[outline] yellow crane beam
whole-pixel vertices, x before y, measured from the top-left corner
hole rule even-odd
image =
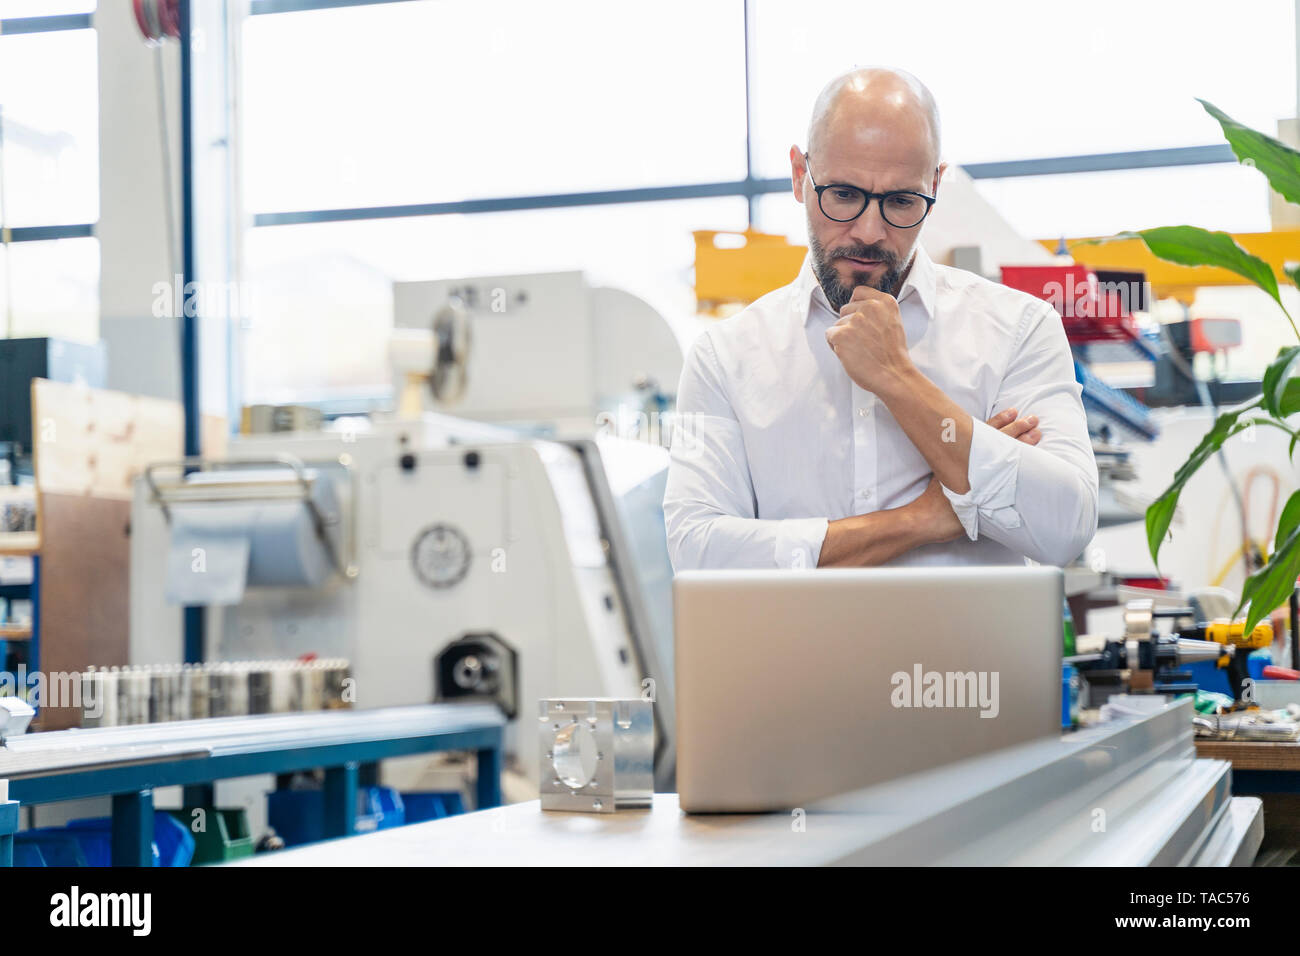
[[[740,232],[703,230],[693,233],[696,242],[695,283],[699,309],[717,314],[753,301],[760,296],[795,279],[807,247],[791,243],[785,237],[752,231]],[[1156,298],[1174,298],[1190,303],[1200,287],[1250,284],[1247,280],[1227,270],[1211,267],[1187,267],[1156,258],[1141,240],[1118,240],[1092,245],[1077,245],[1083,238],[1065,239],[1067,249],[1076,260],[1093,268],[1139,271],[1144,272]],[[1280,230],[1267,232],[1233,234],[1234,241],[1269,264],[1281,282],[1288,282],[1283,266],[1300,262],[1300,230]],[[1058,249],[1061,239],[1042,239],[1037,241],[1053,254]]]
[[[1094,245],[1075,246],[1082,239],[1065,239],[1066,247],[1076,260],[1095,269],[1139,270],[1145,273],[1156,298],[1172,297],[1190,303],[1197,289],[1205,286],[1250,285],[1249,281],[1233,272],[1213,267],[1188,267],[1165,261],[1154,256],[1141,240],[1117,240]],[[1267,262],[1272,267],[1280,282],[1288,282],[1283,265],[1300,263],[1300,230],[1280,230],[1268,232],[1233,234],[1233,238],[1242,248]],[[1043,239],[1038,242],[1051,252],[1057,252],[1061,239]]]

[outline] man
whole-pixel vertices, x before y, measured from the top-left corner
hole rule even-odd
[[[861,69],[832,80],[815,104],[806,151],[791,147],[794,197],[806,206],[810,251],[798,278],[700,335],[687,358],[677,397],[678,419],[664,504],[671,558],[676,569],[809,567],[932,564],[1069,563],[1096,534],[1099,481],[1062,320],[1048,303],[967,272],[934,264],[919,243],[922,224],[937,197],[942,175],[938,111],[928,90],[915,77],[893,70]]]

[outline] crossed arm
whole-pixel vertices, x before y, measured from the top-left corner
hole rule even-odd
[[[1019,336],[989,422],[977,422],[912,364],[896,299],[870,287],[858,287],[825,337],[848,374],[860,387],[875,392],[931,467],[940,491],[971,541],[983,534],[1039,562],[1062,565],[1076,557],[1096,533],[1098,514],[1098,477],[1070,353],[1059,315],[1043,302],[1026,307]],[[1017,441],[1030,433],[1009,434],[997,421],[1000,410],[1032,409],[1046,426],[1032,443]],[[943,522],[936,518],[930,527],[944,530]],[[925,494],[935,494],[935,481]]]
[[[954,540],[964,534],[963,526],[943,492],[939,478],[932,477],[924,492],[915,500],[901,507],[830,521],[818,560],[818,567],[852,567],[877,566],[924,545]],[[994,415],[986,424],[1027,445],[1036,445],[1042,436],[1036,417],[1018,418],[1018,409],[1010,408]]]

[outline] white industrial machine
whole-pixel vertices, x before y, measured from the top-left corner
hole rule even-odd
[[[389,350],[400,417],[411,418],[426,409],[487,422],[520,426],[564,437],[589,436],[621,410],[633,409],[650,416],[669,408],[681,374],[684,353],[676,331],[652,305],[623,290],[589,285],[580,272],[394,283],[395,326]]]
[[[396,284],[397,319],[392,348],[399,415],[384,419],[344,419],[314,429],[246,435],[233,440],[223,461],[157,462],[136,483],[132,515],[131,663],[174,663],[181,655],[181,605],[208,607],[205,659],[254,660],[313,654],[350,660],[359,708],[458,700],[493,701],[511,719],[506,747],[529,777],[536,776],[535,744],[534,713],[539,699],[609,697],[655,699],[658,781],[669,786],[675,759],[673,739],[671,576],[661,513],[668,454],[647,432],[625,441],[607,423],[631,408],[668,408],[681,368],[682,350],[669,324],[643,301],[617,290],[588,287],[580,273]]]
[[[539,698],[570,696],[656,697],[661,762],[671,768],[671,624],[664,616],[671,580],[659,513],[664,476],[659,450],[613,439],[575,443],[529,441],[472,423],[429,416],[419,421],[378,423],[365,430],[261,435],[232,443],[229,460],[186,475],[180,464],[158,466],[137,483],[132,520],[132,662],[175,661],[180,649],[177,610],[166,598],[211,606],[206,657],[229,661],[314,654],[351,660],[358,707],[459,700],[493,701],[511,718],[531,718]],[[521,746],[516,731],[508,731],[508,751],[532,753],[533,728],[529,726]],[[233,564],[222,556],[231,541],[237,553]],[[619,462],[606,471],[606,452]]]

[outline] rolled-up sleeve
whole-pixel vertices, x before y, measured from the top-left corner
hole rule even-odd
[[[742,429],[728,399],[709,332],[698,336],[686,359],[678,391],[668,478],[663,502],[670,557],[675,571],[698,569],[789,568],[816,567],[829,522],[824,518],[759,519]]]
[[[1071,353],[1059,315],[1047,303],[1037,303],[1026,309],[1024,331],[989,415],[1014,406],[1022,417],[1036,414],[1043,437],[1035,447],[1027,445],[978,420],[974,422],[968,472],[970,489],[965,495],[943,488],[970,540],[984,535],[1043,564],[1065,565],[1077,557],[1095,536],[1098,520],[1098,475]]]

